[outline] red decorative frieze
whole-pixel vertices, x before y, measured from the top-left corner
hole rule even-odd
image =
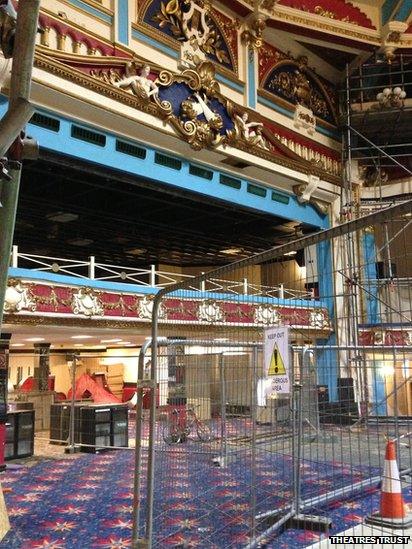
[[[320,153],[321,154],[329,156],[335,160],[340,161],[340,153],[313,140],[306,138],[302,135],[290,130],[287,128],[273,122],[265,122],[265,127],[266,127],[275,134],[277,134],[286,139],[299,144]]]
[[[154,295],[109,292],[87,287],[76,287],[23,281],[11,278],[6,295],[5,312],[20,315],[44,315],[57,317],[72,316],[97,320],[124,319],[145,322],[151,322]],[[276,324],[290,325],[295,328],[309,329],[317,331],[330,331],[331,327],[327,309],[303,304],[302,307],[271,304],[253,302],[253,296],[250,303],[239,303],[234,300],[209,298],[204,294],[196,298],[164,298],[159,311],[160,322],[179,323],[248,326],[266,326]]]
[[[289,7],[318,15],[323,17],[353,24],[368,28],[375,29],[375,27],[369,17],[358,8],[351,3],[343,0],[279,0],[278,5]]]
[[[386,346],[404,346],[411,345],[411,335],[412,331],[387,328],[386,329],[377,328],[373,329],[364,329],[359,332],[359,345],[372,346],[376,347],[376,351],[379,351],[379,347]]]

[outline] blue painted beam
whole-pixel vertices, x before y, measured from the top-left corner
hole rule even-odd
[[[318,347],[316,354],[316,360],[318,379],[319,384],[328,386],[330,400],[333,402],[338,400],[337,380],[339,376],[339,369],[338,354],[336,350],[327,348],[336,345],[336,335],[332,333],[329,338],[315,340]],[[327,306],[330,318],[334,321],[334,312],[335,308],[334,299],[333,269],[332,256],[332,249],[330,241],[326,241],[317,245],[318,273],[319,297]]]
[[[387,406],[386,387],[384,372],[383,368],[386,362],[373,359],[370,364],[372,375],[372,415],[385,416],[388,414]]]
[[[248,96],[247,98],[249,107],[255,109],[257,105],[257,95],[256,72],[256,55],[253,48],[249,46],[247,54],[247,84]]]
[[[39,111],[40,113],[53,118],[59,125],[57,131],[29,123],[27,129],[29,135],[38,140],[40,147],[55,152],[124,172],[134,176],[172,186],[183,190],[201,194],[217,200],[222,200],[246,208],[278,216],[288,220],[292,219],[321,229],[329,227],[328,217],[321,214],[310,204],[300,204],[294,195],[242,178],[238,175],[226,174],[208,166],[202,166],[212,174],[211,181],[190,173],[191,162],[176,155],[166,155],[180,163],[180,170],[156,163],[156,155],[159,151],[139,142],[134,142],[100,129],[70,120],[54,113]],[[116,150],[117,139],[146,150],[145,158],[140,159]],[[97,133],[103,140],[99,145],[72,136],[73,126]],[[221,177],[226,175],[235,180],[239,189],[221,183]],[[4,114],[8,104],[4,101],[0,107],[0,115]],[[259,196],[252,192],[257,188],[265,196]],[[276,184],[276,175],[273,175],[274,184]]]
[[[216,80],[221,83],[229,87],[238,92],[243,93],[244,91],[244,84],[233,81],[231,79],[224,76],[218,73],[216,75]]]
[[[117,13],[117,40],[125,45],[129,45],[129,11],[128,0],[118,0]]]
[[[382,7],[382,11],[381,15],[382,19],[382,24],[384,25],[392,20],[401,21],[406,21],[410,15],[412,7],[411,0],[386,0]]]
[[[362,268],[365,281],[365,289],[367,290],[364,295],[366,306],[366,319],[367,323],[379,323],[380,320],[378,299],[378,289],[376,282],[368,283],[369,279],[376,280],[377,279],[375,235],[370,232],[365,232],[363,236],[363,263]]]
[[[154,39],[135,29],[132,29],[132,38],[143,43],[147,44],[147,45],[164,53],[175,59],[179,59],[179,54],[176,50],[171,47],[166,45],[161,42]]]
[[[393,19],[397,21],[406,22],[409,18],[411,14],[412,9],[412,5],[411,0],[403,0],[398,8],[394,14]]]

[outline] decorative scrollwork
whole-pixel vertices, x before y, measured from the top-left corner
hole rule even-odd
[[[355,21],[349,19],[349,15],[341,19],[338,18],[335,13],[329,10],[327,10],[321,6],[315,6],[314,11],[315,14],[320,16],[329,18],[330,19],[334,19],[353,24],[353,25],[357,25],[359,24]]]
[[[36,305],[32,298],[30,291],[28,287],[22,283],[17,281],[10,281],[10,285],[6,289],[4,305],[4,313],[12,313],[19,312],[23,310],[30,310],[34,312],[36,309]]]
[[[217,101],[226,108],[229,115],[233,112],[230,102],[220,94],[220,87],[215,78],[215,68],[212,62],[207,61],[200,64],[196,70],[186,69],[179,75],[172,74],[168,71],[162,71],[159,76],[159,80],[162,84],[163,89],[177,83],[184,83],[194,92],[181,102],[179,110],[169,117],[169,121],[174,127],[196,151],[206,147],[215,147],[227,140],[222,116],[211,103]]]
[[[311,327],[318,329],[326,329],[330,328],[330,325],[329,320],[327,316],[324,311],[320,310],[315,310],[310,312],[310,317],[309,322]]]
[[[172,110],[172,106],[169,101],[160,100],[158,95],[159,89],[157,80],[150,78],[150,74],[151,70],[149,65],[143,65],[135,61],[128,61],[124,67],[124,76],[122,77],[119,72],[112,68],[108,69],[94,70],[90,72],[91,76],[120,89],[123,89],[138,98],[143,104],[154,103],[160,110],[164,116],[171,114]]]
[[[254,322],[258,324],[262,324],[266,326],[272,325],[276,325],[280,324],[282,318],[279,312],[275,307],[271,306],[265,306],[259,305],[255,310],[254,318]]]
[[[279,93],[292,102],[303,106],[311,110],[316,115],[324,119],[330,115],[330,109],[325,99],[321,94],[310,82],[302,71],[296,70],[294,72],[284,71],[278,72],[269,83],[268,89],[276,93]]]
[[[72,310],[74,314],[82,314],[88,317],[95,316],[100,316],[104,314],[103,307],[94,291],[90,288],[80,288],[77,293],[73,294]]]
[[[211,322],[215,322],[224,321],[224,316],[223,312],[220,307],[216,302],[212,301],[205,301],[199,306],[197,316],[200,321]]]

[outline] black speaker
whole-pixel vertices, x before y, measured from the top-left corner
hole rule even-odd
[[[389,266],[388,262],[383,262],[381,261],[376,263],[376,267],[377,277],[379,279],[383,279],[387,278],[396,277],[397,273],[396,264],[392,262],[390,263],[391,267],[389,270]]]
[[[340,402],[346,403],[350,403],[355,402],[354,385],[353,378],[338,378],[337,382],[338,390],[338,397]]]
[[[299,250],[295,256],[295,259],[299,267],[304,267],[305,265],[305,256],[303,248],[302,250]]]

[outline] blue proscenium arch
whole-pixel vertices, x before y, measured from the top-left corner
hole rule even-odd
[[[205,195],[213,199],[227,202],[285,219],[292,220],[311,225],[316,229],[326,229],[329,225],[329,219],[309,204],[300,204],[295,196],[282,191],[278,191],[261,183],[257,184],[237,175],[227,174],[207,165],[201,165],[211,173],[211,177],[207,180],[190,172],[190,167],[198,164],[177,155],[166,153],[168,157],[179,161],[179,169],[159,164],[156,160],[156,154],[164,151],[157,151],[143,143],[133,141],[95,127],[66,118],[54,113],[40,110],[38,112],[54,119],[57,123],[54,130],[29,123],[27,127],[27,134],[38,140],[40,148],[124,172],[139,178],[154,181],[197,194]],[[102,144],[88,142],[72,135],[73,126],[94,132],[102,137]],[[144,158],[138,158],[117,150],[116,144],[119,139],[133,146],[144,148],[145,153]],[[235,178],[238,183],[237,188],[221,183],[221,175]],[[0,107],[0,117],[6,111],[7,103],[4,99]],[[258,195],[251,192],[250,188],[258,185],[262,192]],[[282,197],[280,202],[274,195]]]

